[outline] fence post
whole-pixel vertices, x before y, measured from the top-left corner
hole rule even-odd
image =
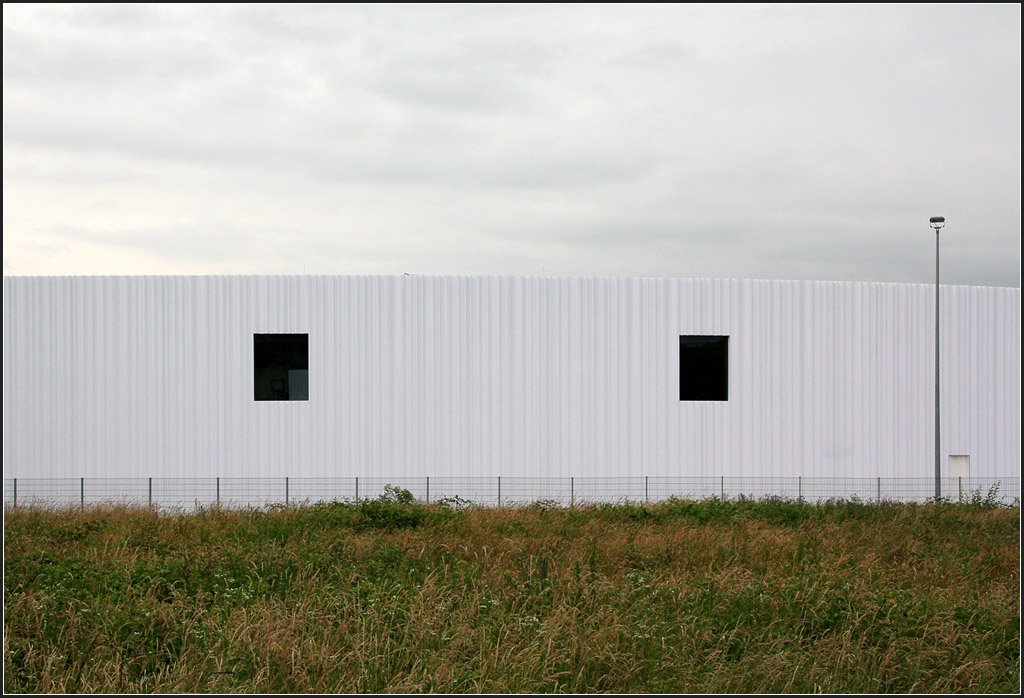
[[[17,506],[17,478],[13,478],[13,505],[15,509]]]
[[[152,477],[148,477],[148,506],[152,508]]]
[[[802,495],[802,476],[798,476],[798,501],[802,501],[803,500]]]
[[[958,488],[959,498],[958,496],[959,503],[963,503],[962,476],[958,476]]]
[[[881,479],[879,475],[877,478],[877,494],[876,499],[879,504],[881,503],[881,485],[880,483]]]
[[[722,500],[724,500],[725,499],[724,494],[724,475],[720,477],[720,495]]]
[[[426,476],[426,504],[429,505],[430,501],[430,489],[429,476]]]
[[[285,478],[285,502],[286,508],[289,504],[289,478],[287,475]]]
[[[500,508],[502,504],[501,493],[501,476],[497,476],[497,493],[498,505]]]
[[[84,511],[84,476],[80,480],[80,509]]]
[[[220,478],[219,475],[216,479],[216,503],[219,508],[220,502]]]
[[[574,508],[574,477],[570,476],[570,506]]]
[[[358,504],[359,498],[359,478],[357,475],[355,478],[355,499]]]
[[[648,480],[649,476],[645,476],[645,505],[650,503],[649,502],[649,491]]]

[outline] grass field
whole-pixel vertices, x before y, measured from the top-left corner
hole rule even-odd
[[[1015,692],[1020,690],[1020,510],[991,505],[807,504],[777,501],[671,501],[655,505],[478,509],[413,503],[395,489],[379,501],[257,511],[210,510],[188,515],[159,514],[143,509],[96,508],[77,511],[6,510],[4,525],[4,690],[15,692]]]

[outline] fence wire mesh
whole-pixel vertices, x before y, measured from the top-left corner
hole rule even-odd
[[[815,503],[830,500],[873,502],[924,502],[934,498],[936,482],[931,478],[824,478],[818,477],[754,478],[720,477],[479,477],[359,478],[68,478],[62,479],[4,478],[4,506],[62,508],[125,504],[187,510],[213,506],[236,507],[262,507],[282,505],[306,505],[329,501],[352,502],[387,496],[389,490],[407,490],[417,501],[429,503],[446,502],[462,505],[513,506],[542,502],[563,507],[599,503],[654,503],[675,497],[681,499],[769,499],[801,500]],[[941,482],[942,499],[954,502],[1020,504],[1020,477],[998,478],[944,478]]]

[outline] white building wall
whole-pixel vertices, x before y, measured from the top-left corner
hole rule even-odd
[[[218,277],[4,277],[4,477],[120,477],[703,476],[932,477],[934,473],[933,398],[934,286],[874,283],[608,278],[222,276]],[[1020,476],[1020,289],[944,286],[942,292],[942,442],[944,467],[947,454],[969,454],[975,477]],[[258,402],[253,399],[253,333],[309,333],[309,402]],[[730,335],[729,401],[679,402],[679,338],[682,333]]]

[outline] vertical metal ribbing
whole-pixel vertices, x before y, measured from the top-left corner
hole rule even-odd
[[[230,475],[276,478],[275,465],[287,461],[289,441],[273,438],[276,428],[249,435],[248,410],[264,413],[274,405],[253,401],[251,377],[225,385],[226,392],[189,410],[177,410],[185,387],[160,388],[160,375],[221,374],[252,360],[253,332],[270,331],[274,318],[293,317],[302,327],[377,363],[363,376],[358,360],[333,365],[310,334],[309,360],[350,388],[299,405],[314,425],[332,424],[358,404],[401,405],[377,415],[355,414],[344,435],[313,428],[289,471],[303,477],[350,479],[348,467],[383,476],[373,464],[391,462],[394,476],[419,477],[433,458],[442,477],[489,476],[476,457],[492,444],[503,443],[501,471],[514,475],[565,476],[555,469],[539,473],[537,463],[579,462],[602,474],[632,477],[641,469],[655,469],[655,477],[713,476],[713,467],[727,466],[741,490],[758,468],[751,455],[779,464],[773,476],[813,470],[812,475],[857,478],[876,468],[886,471],[892,496],[901,495],[894,478],[923,477],[921,496],[934,488],[924,462],[934,445],[924,427],[925,395],[935,376],[911,370],[935,329],[925,310],[937,293],[926,284],[642,279],[570,279],[326,277],[12,277],[4,278],[5,376],[13,386],[8,433],[5,456],[29,477],[68,477],[77,458],[80,475],[136,477],[145,464],[178,463],[173,477],[206,479],[211,466],[194,457],[195,444],[213,445]],[[991,379],[1013,365],[1014,336],[1020,334],[1019,289],[951,285],[942,304],[940,256],[939,307],[950,307],[951,324],[939,346],[951,376],[940,383],[950,389],[951,416],[951,436],[968,435],[978,475],[1005,474],[1005,458],[1020,452],[1011,435],[1020,417],[1019,386]],[[675,346],[662,346],[662,329],[675,322],[683,332],[748,330],[730,354],[731,371],[750,378],[732,386],[726,407],[752,421],[742,429],[729,429],[730,419],[669,419],[660,400],[642,399],[662,369],[678,369]],[[70,383],[34,358],[64,356],[78,326],[91,328]],[[820,443],[854,443],[852,460],[820,470]],[[589,381],[573,362],[579,347],[593,344],[594,373],[622,377],[622,381]],[[73,391],[97,395],[110,388],[127,401],[99,401],[87,415],[67,398]],[[389,349],[403,332],[417,333],[427,350],[417,360]],[[919,414],[920,429],[893,429],[893,415]],[[263,416],[279,426],[299,416],[275,408]],[[210,348],[210,352],[177,351],[167,337]],[[515,373],[492,375],[491,365],[515,359]],[[676,401],[671,412],[702,413],[708,408]],[[514,327],[513,342],[502,342],[496,327]],[[463,424],[451,433],[435,434],[433,424]],[[940,476],[949,465],[940,430]],[[848,396],[837,413],[830,410],[836,394]],[[702,454],[702,466],[687,461],[686,451]],[[500,403],[486,399],[492,388],[503,395]],[[515,439],[521,434],[543,434],[544,439]],[[130,434],[128,441],[96,435]]]

